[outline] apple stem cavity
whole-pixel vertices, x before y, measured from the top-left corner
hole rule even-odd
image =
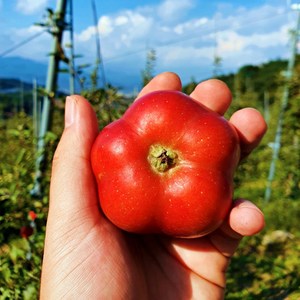
[[[154,170],[155,171],[159,173],[164,173],[168,171],[170,169],[176,166],[178,159],[178,155],[173,150],[169,149],[166,148],[160,145],[151,145],[149,152],[148,159],[149,162],[151,166]]]

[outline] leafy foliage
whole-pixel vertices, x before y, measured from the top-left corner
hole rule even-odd
[[[230,300],[239,299],[270,299],[274,300],[285,299],[299,299],[300,292],[299,288],[300,284],[299,274],[300,270],[299,258],[300,240],[292,236],[292,238],[281,241],[271,241],[267,244],[264,244],[260,237],[253,237],[244,241],[237,255],[233,257],[228,273],[229,277],[227,284],[227,294],[226,299]]]
[[[156,60],[156,52],[154,49],[150,49],[147,54],[146,61],[145,69],[141,71],[143,72],[141,73],[142,77],[142,86],[148,85],[146,84],[149,83],[154,76],[154,72]]]
[[[1,261],[0,272],[0,299],[36,299],[39,288],[39,281],[43,248],[43,244],[47,211],[48,200],[46,196],[42,199],[38,200],[32,199],[30,195],[30,190],[33,184],[34,156],[35,146],[33,142],[32,119],[23,113],[19,113],[7,121],[1,123],[1,146],[0,159],[1,163],[0,176],[0,254]],[[35,223],[34,235],[27,239],[20,237],[20,229],[24,226],[29,226],[31,222],[28,217],[29,210],[36,211],[38,218]],[[43,185],[46,187],[49,185],[49,173],[46,169]],[[54,145],[53,134],[47,137],[48,143],[51,149]]]
[[[259,67],[243,67],[238,74],[240,82],[237,92],[234,88],[232,93],[237,97],[235,107],[252,106],[258,108],[266,117],[266,109],[269,114],[268,124],[269,130],[258,149],[241,164],[236,176],[236,197],[245,197],[254,201],[261,207],[265,214],[266,222],[266,228],[262,234],[257,237],[245,238],[233,259],[228,274],[227,299],[299,299],[300,291],[299,271],[300,261],[299,252],[300,238],[298,221],[300,217],[300,174],[299,123],[300,63],[295,69],[294,76],[290,85],[290,95],[288,107],[284,114],[281,145],[279,158],[276,165],[276,175],[272,185],[272,197],[270,202],[266,203],[264,199],[264,193],[272,155],[272,148],[279,117],[279,110],[281,106],[283,85],[285,81],[282,70],[287,64],[282,61],[268,63]],[[278,238],[268,244],[264,244],[263,240],[280,229],[284,234],[293,238],[282,241]],[[269,91],[268,107],[264,101],[265,90]]]

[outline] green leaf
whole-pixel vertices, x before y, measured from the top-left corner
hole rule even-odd
[[[9,264],[7,263],[3,263],[3,265],[2,265],[0,270],[5,281],[5,282],[9,284],[11,281],[11,271],[9,267]]]
[[[36,287],[33,285],[28,285],[26,289],[23,292],[23,299],[26,300],[36,299],[37,293]]]
[[[26,149],[22,148],[19,152],[16,160],[16,163],[18,166],[23,159],[26,152]]]

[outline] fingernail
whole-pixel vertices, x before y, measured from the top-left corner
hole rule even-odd
[[[234,206],[240,209],[246,208],[247,209],[251,209],[255,210],[260,213],[263,214],[261,210],[255,205],[251,202],[252,201],[242,199],[238,199],[237,201],[236,199]]]
[[[65,128],[66,128],[72,125],[74,122],[76,110],[76,104],[73,98],[69,96],[66,97],[65,110]]]

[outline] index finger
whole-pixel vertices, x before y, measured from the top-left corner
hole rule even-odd
[[[177,74],[170,72],[165,72],[156,76],[143,88],[139,94],[138,93],[137,99],[151,92],[162,90],[175,90],[180,91],[182,87],[180,78]]]

